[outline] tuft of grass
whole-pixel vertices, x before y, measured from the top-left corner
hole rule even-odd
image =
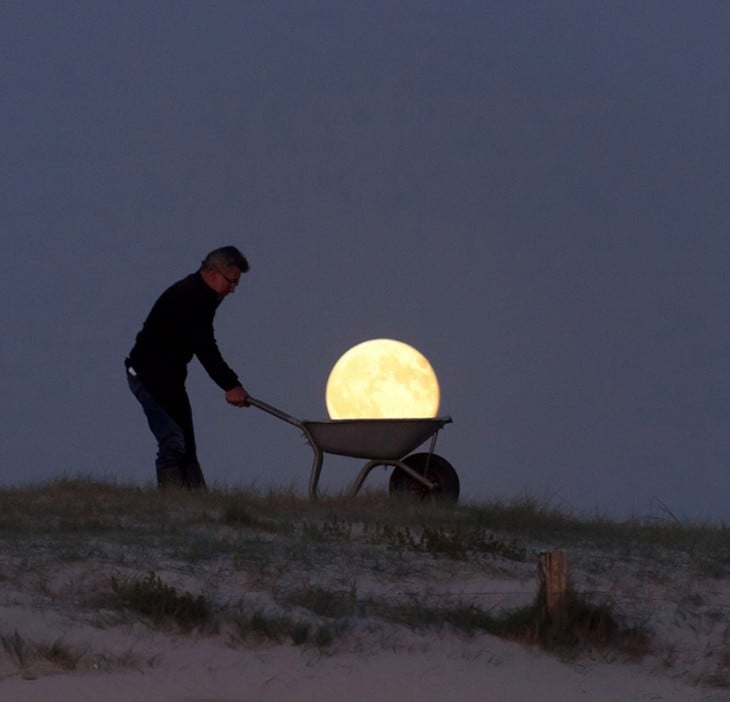
[[[250,510],[245,507],[240,501],[234,500],[230,500],[225,506],[222,517],[222,522],[228,525],[251,527],[256,527],[258,524],[258,519],[251,514]]]
[[[416,630],[438,629],[449,626],[469,636],[486,633],[530,645],[538,645],[549,651],[577,654],[585,648],[616,651],[631,658],[640,658],[649,651],[649,633],[642,627],[623,626],[619,621],[609,603],[593,604],[570,590],[561,611],[550,616],[539,597],[529,606],[495,614],[473,605],[461,603],[447,607],[437,607],[416,599],[404,604],[380,607],[381,614],[384,618]]]
[[[501,557],[516,561],[522,562],[526,560],[527,552],[526,548],[514,541],[510,542],[499,539],[493,534],[489,533],[483,528],[475,528],[468,531],[458,524],[456,529],[452,530],[424,527],[421,539],[421,547],[434,555],[443,554],[454,559],[466,559],[470,553],[483,553]]]
[[[516,561],[525,562],[527,555],[527,549],[515,541],[508,542],[498,538],[480,525],[467,525],[458,523],[454,526],[437,525],[433,526],[426,524],[419,529],[387,523],[377,523],[373,526],[365,523],[363,533],[364,542],[373,545],[386,545],[392,548],[405,548],[413,551],[428,553],[435,558],[441,556],[455,560],[467,560],[473,553],[483,553]]]
[[[11,636],[0,636],[0,643],[9,657],[20,670],[27,671],[34,662],[44,660],[63,670],[69,671],[76,670],[82,655],[77,651],[63,644],[60,639],[48,644],[38,644],[32,643],[23,638],[16,629]]]
[[[71,671],[77,669],[82,656],[79,652],[63,644],[60,640],[56,640],[48,646],[44,646],[40,649],[42,657],[55,665],[62,670]]]
[[[698,678],[697,683],[707,688],[724,689],[730,688],[730,670],[717,670],[704,676]]]
[[[0,643],[2,643],[3,648],[13,662],[20,668],[26,668],[32,656],[31,650],[29,646],[16,629],[12,636],[0,635]]]
[[[350,591],[333,591],[317,586],[297,589],[284,598],[284,602],[289,605],[306,609],[321,617],[339,619],[356,615],[358,611],[358,605],[357,594],[354,588]]]
[[[213,625],[213,615],[210,606],[202,595],[194,596],[189,593],[179,594],[175,588],[164,583],[154,571],[149,571],[145,579],[120,582],[112,575],[111,586],[117,606],[134,611],[148,618],[157,626],[173,623],[186,630]]]
[[[650,636],[646,627],[624,625],[615,613],[613,604],[608,600],[595,604],[579,594],[573,588],[568,588],[563,602],[556,612],[549,614],[542,600],[538,599],[533,606],[534,616],[534,633],[538,642],[547,650],[558,650],[576,653],[583,649],[614,650],[633,659],[640,659],[650,651]]]
[[[305,539],[316,542],[323,541],[338,541],[340,540],[349,541],[352,535],[352,522],[343,518],[335,517],[336,518],[324,520],[322,523],[309,521],[305,521],[302,528]]]
[[[244,640],[250,637],[261,638],[274,641],[280,643],[289,640],[295,646],[310,644],[323,648],[330,646],[334,640],[333,628],[327,625],[317,626],[312,623],[282,615],[276,616],[265,614],[259,611],[251,615],[240,615],[233,620],[236,635]]]

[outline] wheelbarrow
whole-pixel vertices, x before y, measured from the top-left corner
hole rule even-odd
[[[438,432],[453,419],[448,417],[401,419],[351,419],[320,421],[300,420],[258,399],[248,397],[249,404],[300,429],[314,453],[309,483],[309,497],[316,500],[324,453],[368,460],[358,474],[349,491],[352,496],[357,495],[370,472],[377,466],[390,466],[394,468],[389,481],[389,494],[396,496],[409,496],[420,499],[455,503],[458,499],[460,486],[457,474],[449,462],[434,452]],[[410,453],[430,438],[429,452]]]

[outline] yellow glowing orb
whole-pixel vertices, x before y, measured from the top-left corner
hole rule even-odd
[[[343,354],[335,364],[329,376],[326,388],[326,406],[331,419],[388,418],[431,418],[436,416],[439,407],[440,393],[436,375],[427,359],[414,348],[402,342],[389,339],[373,339],[356,345]]]

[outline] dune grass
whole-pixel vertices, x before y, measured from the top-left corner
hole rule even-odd
[[[355,498],[336,496],[313,502],[288,492],[255,493],[248,491],[227,490],[198,494],[181,491],[161,493],[154,488],[121,485],[84,479],[63,479],[46,484],[0,489],[0,537],[47,536],[57,541],[90,535],[107,540],[129,540],[131,533],[139,544],[175,544],[179,539],[191,546],[199,539],[199,555],[229,549],[230,535],[222,533],[223,526],[239,534],[299,535],[311,540],[350,540],[354,529],[362,540],[461,559],[477,551],[524,561],[530,542],[553,548],[590,547],[598,551],[614,548],[658,555],[662,548],[686,556],[699,569],[720,578],[730,575],[730,526],[716,523],[681,523],[673,519],[650,522],[638,518],[615,521],[600,517],[586,517],[551,508],[529,499],[448,508],[400,503],[381,493],[366,493]]]
[[[178,526],[207,520],[241,526],[263,526],[286,531],[291,520],[325,520],[334,525],[337,519],[343,524],[361,522],[407,526],[428,524],[458,529],[492,529],[524,538],[543,538],[547,535],[566,543],[592,541],[598,546],[612,544],[627,539],[650,545],[667,545],[685,550],[727,548],[730,525],[722,523],[683,523],[673,518],[649,521],[639,517],[618,521],[599,516],[584,516],[544,505],[531,498],[466,505],[454,508],[399,502],[380,492],[365,492],[358,497],[332,496],[313,502],[291,492],[258,493],[244,490],[215,490],[205,493],[177,491],[160,492],[153,487],[130,486],[85,479],[62,478],[45,484],[0,489],[0,530],[41,532],[45,530],[69,533],[92,531],[106,533],[124,529],[131,523],[138,529]]]

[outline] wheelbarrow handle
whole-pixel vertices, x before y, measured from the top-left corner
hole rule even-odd
[[[249,396],[247,400],[248,404],[257,408],[282,420],[300,428],[303,428],[302,422],[294,417],[281,410],[280,410],[265,402],[259,399]]]
[[[323,456],[323,451],[316,443],[311,433],[304,422],[256,398],[248,396],[248,404],[257,408],[275,417],[295,426],[301,430],[306,438],[313,452],[313,461],[310,475],[309,486],[309,491],[310,499],[317,500],[317,488],[321,471]]]

